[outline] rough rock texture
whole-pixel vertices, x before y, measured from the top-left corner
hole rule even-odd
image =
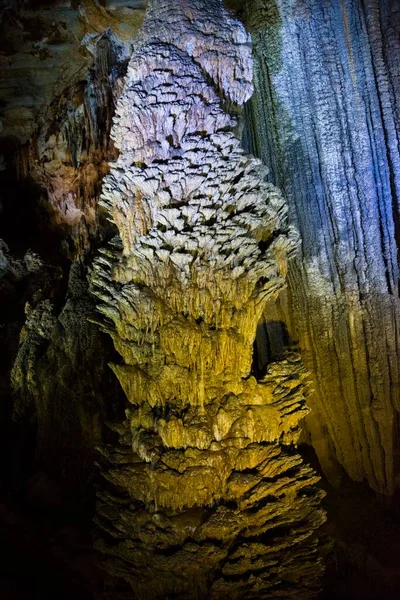
[[[277,189],[265,181],[267,173],[261,162],[244,153],[235,134],[239,110],[252,93],[252,66],[250,40],[242,25],[230,16],[219,1],[194,0],[152,1],[128,69],[124,90],[118,102],[111,136],[121,153],[105,179],[101,200],[120,233],[94,263],[90,286],[100,300],[101,328],[110,334],[124,362],[112,365],[129,401],[125,420],[113,426],[119,441],[103,446],[102,472],[107,482],[99,493],[96,518],[102,532],[97,547],[105,554],[108,571],[130,583],[136,598],[311,598],[317,595],[322,568],[315,529],[324,521],[318,478],[296,451],[300,419],[306,415],[304,369],[296,354],[270,364],[266,374],[259,382],[251,374],[253,348],[257,324],[268,299],[273,298],[284,284],[288,258],[294,253],[298,239],[287,223],[287,208]]]
[[[96,447],[102,438],[104,422],[107,414],[112,414],[112,401],[109,396],[113,393],[118,399],[118,392],[108,372],[107,364],[110,354],[109,350],[98,330],[89,320],[93,316],[94,308],[84,282],[84,268],[77,262],[72,266],[69,278],[67,299],[59,314],[49,299],[39,300],[33,308],[26,304],[27,319],[20,336],[20,346],[11,374],[11,378],[16,398],[14,405],[14,420],[21,421],[31,417],[36,426],[35,462],[56,480],[63,479],[69,495],[76,493],[76,484],[85,487],[88,483],[87,478],[92,476]]]
[[[289,202],[291,218],[299,229],[302,241],[302,256],[288,267],[289,303],[284,298],[277,310],[293,337],[298,339],[306,365],[312,372],[316,392],[310,400],[312,411],[306,420],[312,444],[327,475],[334,481],[340,476],[337,461],[355,481],[367,480],[370,486],[379,493],[392,495],[398,470],[398,411],[400,407],[398,331],[399,327],[398,204],[400,185],[399,128],[399,3],[391,0],[350,0],[321,2],[316,0],[252,0],[245,5],[244,18],[252,33],[254,44],[256,94],[248,111],[249,125],[248,146],[272,168],[272,181],[281,187]]]
[[[133,42],[143,19],[146,2],[99,3],[95,0],[84,0],[77,2],[30,0],[22,2],[7,0],[0,7],[0,210],[6,222],[1,233],[5,239],[18,236],[9,230],[8,213],[25,216],[26,204],[35,202],[38,214],[32,215],[34,222],[13,224],[20,229],[18,238],[23,242],[25,236],[32,236],[32,230],[39,222],[48,239],[50,229],[57,234],[58,240],[51,239],[49,245],[53,254],[56,243],[62,242],[62,255],[70,260],[83,255],[105,235],[97,205],[101,181],[107,170],[108,162],[116,156],[109,134],[116,100],[121,91],[121,83]],[[14,200],[16,194],[27,197],[16,210]],[[42,226],[47,221],[52,227]]]
[[[93,572],[90,538],[95,446],[105,433],[111,444],[117,434],[103,427],[107,419],[117,421],[115,411],[126,400],[117,379],[105,363],[118,361],[110,339],[86,319],[95,318],[94,301],[86,292],[86,264],[92,261],[92,251],[117,232],[115,226],[107,224],[97,201],[103,177],[117,154],[110,136],[111,120],[146,3],[127,0],[1,0],[0,9],[0,239],[0,339],[0,538],[7,555],[0,565],[0,598],[92,598],[93,577],[99,584],[97,597],[105,598],[103,575]],[[248,4],[247,20],[255,39],[256,90],[248,117],[247,143],[272,169],[271,180],[283,187],[290,203],[290,222],[297,221],[311,256],[321,255],[318,239],[325,239],[331,257],[335,255],[331,222],[339,224],[334,193],[326,193],[334,171],[338,188],[351,171],[331,167],[332,157],[352,155],[359,161],[366,155],[365,182],[358,177],[361,203],[373,210],[388,192],[387,176],[379,178],[387,167],[394,187],[397,178],[395,128],[398,124],[399,56],[398,2],[284,1],[262,4],[245,0],[227,0],[226,4],[241,11]],[[344,286],[325,299],[334,316],[321,321],[314,297],[321,298],[307,282],[316,281],[303,257],[308,278],[291,262],[289,271],[293,296],[304,300],[304,309],[293,309],[293,298],[284,290],[275,302],[271,294],[259,322],[252,371],[260,380],[288,342],[300,338],[295,323],[302,323],[304,356],[328,408],[324,417],[318,397],[306,419],[311,444],[317,449],[321,463],[337,489],[327,486],[328,524],[322,529],[337,541],[329,562],[324,598],[348,597],[373,600],[399,597],[399,515],[392,521],[379,504],[373,509],[365,486],[348,481],[336,464],[338,457],[352,476],[362,479],[368,455],[374,455],[374,471],[396,458],[385,441],[385,455],[378,449],[373,420],[367,438],[359,433],[371,423],[371,409],[361,393],[361,409],[348,411],[354,400],[352,377],[367,390],[367,367],[351,357],[345,325],[349,306]],[[383,332],[392,326],[384,304],[376,300],[372,313],[362,312],[367,334],[383,344]],[[335,238],[353,228],[357,212],[350,213],[351,202],[343,199],[349,229],[336,227]],[[343,126],[336,150],[326,145],[331,131]],[[352,356],[371,350],[358,335]],[[326,207],[333,212],[316,224],[315,207]],[[360,221],[371,232],[378,221],[364,215]],[[370,126],[368,145],[354,139]],[[382,351],[378,362],[372,358],[374,386],[377,367],[387,355]],[[17,391],[12,395],[9,374],[16,359],[13,378]],[[322,93],[329,110],[322,112],[317,101]],[[370,190],[370,173],[376,173],[376,192]],[[357,120],[354,115],[364,100],[366,109]],[[391,435],[390,418],[379,429]],[[342,268],[353,269],[343,252]],[[395,372],[393,368],[390,393],[395,394]],[[67,553],[79,567],[80,577],[71,565]],[[228,103],[226,112],[236,114],[236,106]],[[296,112],[295,129],[288,119]],[[84,531],[84,559],[82,555],[82,524]],[[86,511],[72,512],[83,503]],[[366,285],[360,301],[365,306]],[[379,314],[383,324],[377,335]],[[385,127],[379,127],[379,110]],[[323,91],[318,85],[323,74]],[[343,392],[336,392],[343,380]],[[394,352],[390,342],[388,356]]]
[[[136,36],[143,19],[146,1],[109,2],[93,0],[3,0],[0,4],[0,135],[21,143],[27,142],[32,134],[51,119],[50,107],[54,100],[62,95],[68,87],[85,79],[93,60],[92,53],[97,39],[109,28],[119,40],[129,46]]]
[[[125,19],[125,36],[130,36],[130,44],[116,36],[122,34],[119,25],[99,7],[92,13],[88,24],[82,16],[90,3],[80,3],[80,9],[60,2],[43,8],[15,8],[10,2],[1,7],[4,44],[0,52],[3,61],[4,102],[2,106],[3,130],[0,134],[2,165],[0,169],[0,235],[8,245],[0,255],[0,295],[6,306],[0,317],[0,337],[4,354],[0,376],[0,385],[4,394],[0,423],[6,456],[14,456],[3,471],[13,471],[13,479],[28,480],[33,457],[34,473],[40,471],[53,478],[56,485],[62,483],[70,497],[82,502],[76,484],[89,496],[95,448],[103,434],[104,420],[113,413],[120,390],[105,365],[114,352],[107,340],[87,318],[93,316],[94,300],[87,292],[86,269],[87,257],[95,246],[114,234],[98,206],[101,181],[116,153],[110,138],[111,120],[121,88],[132,41],[144,10],[129,9],[131,17],[136,14],[136,29],[125,12],[118,18]],[[22,93],[21,80],[33,82],[37,102],[33,123],[25,119],[24,111],[13,111],[12,106],[29,104]],[[33,37],[46,47],[54,62],[43,59],[43,72],[32,61]],[[63,47],[60,29],[64,19],[68,32],[68,43]],[[64,78],[58,88],[53,79],[61,70]],[[14,400],[10,388],[10,370],[14,361],[13,377]],[[47,27],[55,29],[53,37],[46,37]],[[82,54],[85,59],[83,68],[78,60]],[[105,397],[114,398],[115,402],[105,402]],[[19,60],[22,69],[14,69]],[[28,318],[20,337],[21,327]]]

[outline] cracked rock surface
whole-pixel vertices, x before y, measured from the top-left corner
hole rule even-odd
[[[290,265],[288,274],[289,302],[284,317],[293,337],[299,341],[305,363],[312,373],[316,392],[310,400],[311,412],[306,421],[310,441],[326,474],[332,483],[339,485],[344,471],[356,482],[364,481],[379,494],[392,496],[397,485],[399,438],[400,381],[398,337],[400,312],[399,287],[398,235],[400,178],[399,127],[399,2],[388,0],[332,2],[284,0],[252,0],[246,3],[243,15],[254,41],[256,92],[248,108],[249,148],[271,166],[271,180],[283,190],[288,201],[291,220],[297,225],[302,241],[302,251]]]

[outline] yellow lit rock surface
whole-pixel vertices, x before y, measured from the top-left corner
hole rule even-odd
[[[119,442],[102,447],[104,476],[107,482],[98,497],[97,521],[104,533],[97,545],[106,556],[109,572],[130,582],[136,598],[314,598],[318,592],[322,565],[318,557],[316,529],[325,519],[320,503],[323,493],[315,485],[319,479],[296,452],[300,420],[307,414],[305,370],[298,356],[292,353],[269,365],[266,376],[258,382],[251,374],[253,347],[257,325],[266,303],[283,287],[287,260],[296,251],[297,235],[287,224],[287,207],[278,190],[266,181],[266,170],[259,161],[245,154],[236,135],[239,109],[252,93],[251,40],[241,24],[232,18],[219,1],[150,1],[147,16],[129,65],[123,93],[118,101],[112,135],[120,154],[105,180],[101,200],[120,233],[95,261],[91,278],[92,289],[101,302],[102,328],[111,335],[123,362],[111,365],[124,390],[128,401],[125,421],[114,426]]]

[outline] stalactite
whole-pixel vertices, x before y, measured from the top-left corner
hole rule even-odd
[[[108,171],[108,162],[117,156],[110,138],[111,121],[115,108],[115,103],[121,91],[122,75],[125,71],[127,59],[126,48],[110,29],[91,40],[90,49],[94,59],[94,65],[88,72],[87,81],[82,81],[66,89],[60,97],[55,98],[48,110],[48,122],[42,126],[31,146],[28,158],[27,175],[44,191],[52,222],[65,229],[69,233],[73,247],[72,257],[81,256],[89,250],[93,238],[102,236],[100,217],[97,205],[101,180]]]
[[[295,353],[271,363],[260,382],[251,373],[252,353],[257,324],[267,300],[273,298],[284,285],[288,260],[296,250],[297,236],[287,223],[287,206],[276,188],[266,181],[267,171],[260,161],[244,153],[236,136],[239,111],[253,90],[250,37],[217,0],[157,0],[149,3],[147,16],[129,66],[123,92],[118,102],[111,135],[120,154],[104,181],[101,200],[120,233],[94,262],[90,286],[100,301],[101,326],[111,337],[124,362],[112,365],[128,399],[125,421],[113,425],[118,441],[102,447],[102,472],[106,481],[98,496],[97,520],[101,533],[97,546],[105,555],[108,572],[129,582],[136,598],[238,598],[312,598],[318,593],[322,565],[318,556],[316,528],[324,521],[317,476],[296,451],[300,420],[307,414],[305,370]]]

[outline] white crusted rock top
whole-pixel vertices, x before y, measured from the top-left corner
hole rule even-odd
[[[150,0],[146,18],[138,40],[138,45],[145,44],[149,41],[156,40],[178,48],[194,61],[211,80],[218,91],[238,105],[242,105],[253,93],[252,74],[251,38],[241,23],[232,17],[224,7],[222,0],[191,0],[187,1],[175,0]]]
[[[114,426],[120,442],[103,448],[103,474],[111,486],[99,494],[98,523],[116,543],[99,540],[99,547],[109,558],[109,571],[129,581],[137,598],[251,598],[271,598],[285,590],[287,598],[313,598],[317,592],[321,567],[316,551],[315,530],[325,518],[319,506],[322,492],[313,487],[318,478],[294,449],[300,432],[299,421],[305,415],[306,373],[296,354],[271,365],[261,382],[251,375],[253,345],[257,324],[266,302],[284,286],[287,260],[296,248],[297,236],[287,223],[287,207],[279,191],[268,182],[266,168],[256,159],[244,153],[235,134],[239,107],[250,95],[252,66],[248,35],[218,2],[184,0],[151,2],[137,49],[130,62],[124,89],[117,106],[112,135],[121,154],[104,181],[101,201],[120,233],[95,261],[91,281],[93,291],[101,300],[102,328],[110,334],[124,363],[112,365],[129,401],[125,421]],[[298,579],[289,583],[297,560]],[[283,528],[287,535],[275,534],[275,528]]]

